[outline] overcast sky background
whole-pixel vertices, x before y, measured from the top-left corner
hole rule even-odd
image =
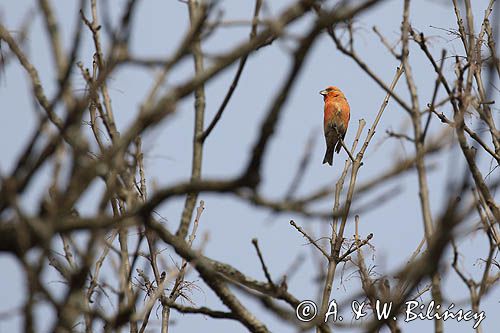
[[[335,156],[333,169],[321,164],[325,148],[322,130],[322,99],[318,91],[329,85],[336,85],[343,90],[351,106],[351,124],[345,140],[350,147],[361,117],[367,121],[363,140],[386,94],[350,60],[339,52],[327,35],[323,34],[315,44],[283,110],[281,121],[265,160],[262,189],[268,197],[279,198],[286,192],[309,136],[314,135],[314,147],[311,165],[299,190],[299,195],[309,193],[320,186],[336,181],[343,167],[345,152]],[[277,281],[299,254],[304,256],[303,263],[288,282],[289,290],[300,299],[317,299],[317,260],[313,260],[311,248],[289,223],[290,218],[319,236],[326,236],[325,224],[290,213],[274,215],[229,196],[202,195],[206,208],[201,219],[197,241],[199,246],[204,234],[210,236],[204,254],[227,263],[260,280],[265,279],[251,242],[252,238],[257,237],[272,276]],[[202,177],[237,175],[246,163],[252,144],[258,133],[260,122],[281,85],[290,64],[290,42],[277,42],[261,49],[250,57],[237,89],[220,122],[205,143]],[[399,194],[361,214],[360,232],[363,236],[374,233],[372,243],[376,250],[367,252],[367,258],[379,273],[389,274],[407,261],[423,236],[416,173],[411,173],[385,186],[384,190],[397,189]],[[190,177],[194,112],[192,96],[179,105],[179,112],[143,137],[149,191]],[[0,97],[3,120],[0,125],[1,175],[10,174],[15,161],[36,125],[36,113],[26,75],[15,60],[0,75]],[[131,41],[132,54],[153,57],[164,57],[172,52],[189,26],[187,6],[179,1],[144,0],[139,3]],[[403,1],[387,1],[359,17],[355,24],[357,52],[388,85],[398,64],[371,30],[375,24],[391,43],[399,38]],[[359,176],[358,184],[375,176],[391,165],[394,159],[412,156],[413,146],[387,137],[386,130],[411,133],[409,118],[399,106],[391,101],[383,116],[365,157]],[[437,58],[444,46],[450,54],[464,55],[460,41],[439,28],[455,28],[456,21],[450,1],[419,1],[412,1],[411,20],[413,28],[431,37],[432,52]],[[134,117],[152,82],[154,73],[137,67],[122,67],[109,81],[113,109],[119,130],[123,131]],[[29,58],[36,67],[49,97],[55,92],[56,76],[42,18],[38,14],[33,17],[26,47]],[[435,217],[442,209],[447,181],[464,170],[463,154],[456,148],[431,158],[427,162],[436,166],[429,174],[431,205]],[[0,255],[0,314],[22,307],[26,293],[22,268],[11,255]],[[173,310],[174,325],[171,332],[245,332],[244,326],[229,320],[216,320],[197,315],[180,315]],[[430,102],[435,80],[434,73],[416,45],[411,45],[411,56],[421,107]],[[478,234],[460,238],[463,266],[476,278],[483,272],[478,259],[487,256],[487,238]],[[32,0],[2,0],[0,4],[0,20],[14,34],[31,10],[37,9]],[[206,85],[207,106],[204,123],[208,123],[218,109],[237,67],[233,66]],[[232,27],[218,32],[203,43],[203,50],[210,54],[219,53],[248,38],[249,27]],[[77,1],[52,0],[62,31],[65,49],[69,48],[78,16]],[[448,265],[443,274],[443,290],[446,301],[467,305],[468,291]],[[40,198],[45,195],[51,169],[45,166],[23,199],[23,207],[29,212],[36,212]],[[486,314],[482,332],[492,332],[500,327],[498,286],[480,304]],[[225,1],[219,2],[225,19],[250,19],[253,13],[254,0]],[[359,290],[359,280],[347,269],[340,284],[340,273],[334,283],[332,298],[349,301]],[[163,204],[158,210],[172,231],[177,228],[184,201],[181,197]],[[224,309],[223,305],[193,273],[191,279],[199,281],[200,290],[194,290],[192,297],[195,305]],[[291,327],[267,315],[256,301],[245,298],[245,303],[274,332],[294,332]],[[102,184],[96,181],[78,207],[82,215],[93,213],[98,192],[102,190]],[[0,332],[13,332],[22,330],[22,316],[13,311],[9,316],[0,315]],[[90,33],[85,31],[79,60],[90,68],[94,51]],[[192,75],[193,64],[190,58],[171,74],[167,87]],[[39,332],[47,332],[51,326],[54,314],[41,305],[37,319]],[[418,320],[407,324],[400,322],[403,332],[432,331],[433,322]],[[271,0],[262,11],[262,17],[277,15],[291,1]],[[52,290],[63,290],[58,273],[49,266],[43,275]],[[446,332],[471,332],[472,322],[445,322]],[[480,21],[488,0],[473,1],[476,23]],[[109,1],[112,18],[116,21],[124,1]],[[292,32],[301,33],[310,25],[311,16],[293,25]],[[83,90],[86,86],[75,68],[72,87]],[[407,99],[406,84],[402,77],[396,90]],[[435,134],[444,126],[434,117],[430,133]],[[378,191],[361,202],[375,201],[385,191]],[[318,209],[329,209],[333,200],[331,195]],[[165,263],[171,264],[169,248],[161,254]],[[444,67],[447,74],[454,71],[451,58]],[[483,170],[488,170],[489,159],[481,155]],[[350,320],[350,309],[344,307],[340,312]],[[153,315],[152,333],[160,321]],[[354,234],[353,225],[349,224],[346,236]],[[492,109],[498,122],[498,105]],[[474,116],[467,121],[476,124]],[[498,177],[498,170],[489,177]],[[444,260],[451,262],[448,254]]]

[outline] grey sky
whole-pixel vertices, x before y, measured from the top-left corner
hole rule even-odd
[[[262,190],[268,197],[277,198],[284,194],[295,172],[310,133],[315,136],[312,162],[298,193],[305,194],[324,184],[336,182],[346,157],[344,152],[335,156],[332,169],[321,164],[325,147],[322,132],[322,98],[317,92],[330,84],[343,89],[351,107],[350,127],[345,140],[350,146],[361,117],[368,121],[362,140],[386,94],[350,60],[339,52],[325,33],[316,43],[282,113],[282,118],[265,160]],[[289,290],[302,299],[317,299],[317,263],[311,256],[312,251],[300,234],[289,225],[290,218],[309,229],[319,238],[327,232],[326,224],[289,213],[274,215],[229,196],[200,195],[207,205],[201,220],[197,243],[208,233],[205,255],[231,264],[255,278],[265,279],[250,239],[257,237],[273,278],[278,279],[300,253],[304,255],[304,263],[288,282]],[[290,63],[290,43],[277,42],[251,55],[235,94],[221,120],[204,146],[203,177],[236,175],[247,160],[261,120],[281,84]],[[372,232],[375,251],[366,256],[379,272],[389,273],[406,262],[423,236],[416,174],[411,173],[383,188],[387,190],[396,188],[400,194],[360,214],[362,236]],[[190,178],[191,148],[194,115],[192,96],[180,104],[177,113],[143,137],[147,176],[150,189]],[[0,76],[0,97],[3,120],[0,126],[1,155],[0,174],[10,174],[16,158],[34,129],[37,114],[24,71],[12,62]],[[186,5],[178,1],[145,0],[140,3],[132,40],[132,52],[138,55],[162,57],[172,51],[187,28],[188,18]],[[356,48],[365,61],[389,84],[398,63],[382,45],[371,29],[375,25],[393,43],[399,35],[403,2],[394,0],[385,2],[362,16],[356,23]],[[407,114],[392,100],[383,116],[360,173],[360,182],[370,179],[388,167],[394,159],[413,155],[413,146],[388,137],[385,130],[403,132],[411,127]],[[414,0],[412,5],[411,22],[413,27],[431,37],[434,55],[438,56],[444,46],[450,54],[464,54],[460,43],[440,28],[452,28],[457,24],[449,1]],[[124,130],[133,118],[152,83],[153,73],[137,68],[123,68],[112,77],[109,84],[118,129]],[[43,25],[38,14],[33,20],[28,37],[27,53],[39,72],[49,97],[54,91],[56,77]],[[26,293],[22,270],[13,257],[1,254],[0,259],[0,314],[22,306]],[[464,167],[463,155],[456,149],[427,160],[435,167],[429,175],[431,205],[434,215],[440,211],[448,177],[461,172]],[[234,321],[209,319],[202,316],[180,315],[174,311],[175,324],[171,332],[245,332],[244,327]],[[417,46],[411,44],[412,62],[422,106],[429,102],[434,88],[434,73]],[[482,271],[477,259],[487,255],[487,240],[480,234],[461,238],[464,268],[476,276]],[[34,2],[25,0],[5,1],[0,2],[0,19],[12,32],[17,30],[30,10],[35,7]],[[207,103],[206,124],[212,119],[237,68],[233,66],[206,86]],[[228,28],[205,41],[202,48],[209,54],[215,54],[248,37],[249,27]],[[77,1],[55,0],[54,5],[63,30],[64,44],[68,50],[78,14]],[[468,293],[449,265],[442,278],[446,302],[467,301]],[[498,286],[485,299],[480,308],[487,313],[482,332],[492,332],[500,326]],[[339,277],[335,280],[332,298],[349,301],[359,289],[359,280],[347,265],[342,284]],[[44,167],[22,201],[27,211],[36,212],[38,199],[45,194],[50,168]],[[225,0],[220,2],[226,19],[250,19],[255,2]],[[196,305],[223,309],[223,305],[193,273],[190,279],[198,281],[199,289],[194,289],[192,297]],[[168,201],[158,209],[168,227],[177,228],[184,198]],[[244,298],[251,308],[273,332],[293,332],[291,327],[267,315],[255,300]],[[95,183],[78,207],[82,214],[90,214],[103,184]],[[20,332],[22,316],[13,314],[0,317],[0,332]],[[92,61],[93,49],[90,33],[83,34],[84,46],[78,58],[89,68]],[[192,73],[193,65],[190,57],[170,77],[168,84],[178,82]],[[403,332],[423,332],[432,330],[433,322],[418,320],[401,326]],[[41,307],[37,321],[41,332],[47,332],[54,314]],[[446,332],[471,332],[472,322],[445,322]],[[43,275],[52,290],[63,288],[58,275],[50,266]],[[263,15],[277,14],[289,1],[268,0]],[[473,1],[476,18],[482,17],[487,0]],[[84,82],[75,69],[72,81],[74,89],[85,89]],[[109,1],[112,16],[116,18],[123,1]],[[310,22],[307,18],[294,25],[292,31],[302,32]],[[430,133],[435,134],[443,125],[434,117]],[[362,202],[373,202],[377,196],[371,195],[354,202],[354,209]],[[401,79],[397,91],[408,98],[406,83]],[[329,210],[333,200],[331,195],[318,209]],[[168,247],[162,254],[163,260],[171,265]],[[453,69],[451,59],[444,68],[449,74]],[[346,235],[353,235],[353,225],[349,224]],[[483,169],[488,170],[488,160],[483,156]],[[349,309],[340,310],[350,320]]]

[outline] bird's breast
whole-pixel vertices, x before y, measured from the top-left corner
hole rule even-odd
[[[341,103],[337,101],[327,101],[325,104],[324,108],[324,112],[325,118],[336,117],[340,116],[340,115],[346,107]]]
[[[324,125],[330,124],[343,125],[343,127],[347,128],[347,124],[349,120],[350,114],[350,109],[346,99],[326,99],[324,107]]]

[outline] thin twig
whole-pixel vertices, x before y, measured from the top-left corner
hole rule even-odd
[[[275,285],[271,278],[270,274],[266,265],[263,257],[259,247],[257,238],[253,238],[252,240],[252,244],[253,244],[256,250],[260,262],[266,278],[270,285],[275,286]]]
[[[294,220],[290,220],[290,224],[296,228],[309,242],[309,243],[314,245],[328,260],[330,257],[328,253],[313,239],[299,226],[296,224]]]

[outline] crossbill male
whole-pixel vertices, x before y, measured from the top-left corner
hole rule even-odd
[[[346,134],[350,117],[350,107],[345,96],[341,90],[334,86],[330,86],[319,92],[324,97],[324,133],[327,147],[323,162],[324,163],[333,164],[333,156],[334,152],[339,153],[341,148],[341,140],[343,141]]]

